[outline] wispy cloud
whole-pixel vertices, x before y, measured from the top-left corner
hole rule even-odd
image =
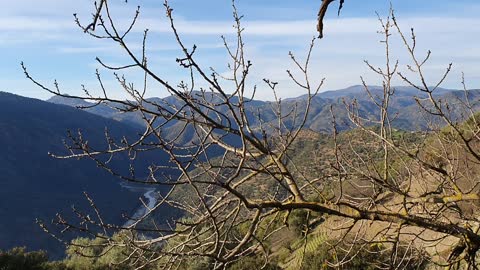
[[[27,55],[31,55],[30,64],[40,66],[50,74],[56,73],[65,74],[64,81],[90,81],[92,73],[78,74],[78,65],[91,69],[98,66],[92,63],[95,56],[104,57],[106,62],[122,64],[128,64],[119,47],[105,40],[96,41],[81,32],[74,23],[72,13],[77,12],[85,23],[89,20],[93,5],[91,0],[66,1],[62,0],[23,0],[13,2],[0,11],[0,45],[12,62],[17,63]],[[243,22],[247,56],[253,63],[250,83],[260,85],[258,98],[271,99],[271,93],[262,88],[262,78],[269,78],[280,82],[278,90],[281,96],[290,97],[302,94],[287,77],[285,70],[293,68],[288,56],[290,50],[302,57],[312,37],[316,35],[315,18],[304,19],[300,16],[306,6],[295,9],[295,16],[290,16],[288,7],[279,7],[274,11],[280,13],[277,19],[272,16],[247,17]],[[378,19],[369,15],[331,17],[326,21],[325,38],[317,43],[311,63],[312,78],[317,81],[326,76],[325,90],[345,87],[359,82],[359,75],[363,76],[373,84],[378,84],[378,79],[368,71],[362,60],[368,59],[374,64],[382,65],[384,58],[384,49],[379,41],[381,37],[376,33],[380,28]],[[400,24],[408,35],[411,27],[415,28],[418,39],[418,53],[424,53],[429,49],[433,50],[432,61],[427,67],[428,76],[434,79],[440,75],[447,63],[454,62],[454,69],[451,80],[447,81],[447,87],[457,87],[461,70],[471,74],[480,74],[480,50],[474,45],[480,43],[480,20],[472,15],[465,17],[455,17],[450,14],[401,14],[396,14]],[[175,20],[178,31],[189,46],[198,45],[196,56],[203,65],[217,67],[220,72],[227,71],[225,62],[227,58],[220,35],[225,35],[231,42],[234,38],[233,21],[224,16],[218,20],[208,16],[202,17],[200,10],[193,15],[179,14]],[[156,5],[156,9],[145,8],[128,43],[135,52],[141,51],[141,34],[145,28],[149,28],[151,33],[148,41],[149,63],[171,82],[180,81],[183,74],[174,59],[182,54],[176,45],[163,10]],[[117,4],[122,1],[112,1],[112,8],[120,25],[127,27],[135,5],[151,1],[145,0],[132,0],[132,5]],[[403,67],[410,61],[397,36],[393,36],[392,57],[398,59]],[[18,70],[2,67],[6,77],[22,76]],[[480,83],[479,76],[471,76],[473,84]],[[196,1],[193,7],[202,8]],[[72,70],[71,76],[64,70]],[[16,44],[22,43],[21,50]],[[187,1],[177,2],[186,5]],[[45,52],[51,53],[46,57]]]
[[[4,17],[0,18],[0,31],[36,31],[40,30],[44,31],[48,31],[69,30],[73,28],[73,20],[68,21],[66,20],[53,20],[43,17],[35,17],[13,16],[8,17]]]
[[[104,46],[102,47],[64,47],[58,48],[58,51],[62,53],[74,54],[93,53],[100,53],[111,52],[116,49],[112,46]]]

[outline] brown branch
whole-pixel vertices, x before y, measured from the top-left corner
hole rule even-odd
[[[319,37],[320,39],[323,38],[324,34],[323,35],[324,23],[324,18],[326,14],[328,7],[334,0],[322,0],[322,3],[319,10],[318,15],[317,30],[319,33]],[[341,1],[341,6],[340,4],[339,13],[340,11],[340,10],[343,5],[343,1]]]

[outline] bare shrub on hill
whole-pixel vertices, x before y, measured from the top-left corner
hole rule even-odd
[[[273,243],[291,226],[295,226],[301,241],[292,247],[295,259],[286,255],[278,265],[301,268],[321,244],[324,255],[321,267],[342,267],[356,262],[355,256],[366,256],[372,268],[412,268],[424,259],[433,264],[455,268],[462,266],[477,269],[476,258],[480,245],[478,210],[478,165],[480,161],[479,142],[480,127],[466,88],[456,104],[447,104],[432,95],[449,73],[451,66],[434,86],[426,81],[424,68],[431,55],[420,59],[416,50],[417,40],[412,29],[410,38],[401,30],[393,13],[385,20],[380,20],[382,43],[385,47],[386,65],[378,68],[367,62],[372,71],[379,75],[383,88],[380,94],[371,91],[364,81],[365,91],[377,108],[377,117],[364,119],[355,102],[344,104],[351,121],[358,129],[341,134],[335,131],[332,136],[318,135],[329,142],[322,144],[309,144],[315,136],[303,129],[312,100],[321,88],[323,81],[313,84],[310,62],[317,38],[313,38],[302,58],[290,52],[290,57],[297,70],[285,74],[307,95],[295,106],[285,107],[276,93],[277,81],[265,78],[262,87],[270,89],[276,99],[267,113],[275,115],[275,121],[264,122],[261,112],[250,110],[257,89],[249,80],[253,60],[246,58],[241,17],[233,4],[235,39],[223,38],[228,60],[228,74],[199,64],[196,57],[196,46],[187,46],[176,27],[173,10],[167,0],[164,4],[167,19],[182,55],[175,60],[188,74],[184,82],[175,83],[161,76],[148,61],[148,30],[144,32],[141,50],[137,51],[126,41],[139,15],[138,9],[129,27],[120,28],[110,11],[109,1],[102,1],[92,25],[77,24],[93,38],[109,40],[123,49],[130,62],[122,66],[110,66],[98,57],[98,61],[105,69],[113,71],[120,86],[129,96],[129,100],[113,99],[104,85],[99,72],[97,77],[102,94],[96,96],[85,89],[85,96],[68,96],[56,86],[51,88],[37,81],[25,70],[28,78],[41,87],[55,95],[112,106],[122,112],[136,112],[144,121],[146,130],[133,141],[116,141],[106,135],[109,147],[105,149],[92,149],[80,134],[70,136],[67,146],[71,154],[59,158],[91,158],[100,166],[126,181],[158,188],[157,203],[142,216],[124,226],[105,224],[92,200],[93,216],[78,211],[79,224],[60,218],[55,222],[65,230],[74,230],[103,239],[101,256],[115,247],[126,247],[118,262],[141,268],[153,265],[167,269],[183,269],[188,264],[199,263],[207,268],[220,269],[235,265],[244,257],[261,257],[262,265],[270,267],[269,261],[278,260],[279,249]],[[432,124],[428,133],[405,133],[391,128],[396,113],[389,110],[389,104],[395,95],[394,78],[399,78],[418,90],[417,103]],[[109,166],[109,159],[120,152],[128,152],[132,159],[149,151],[162,151],[171,157],[169,164],[157,164],[152,160],[151,166],[142,170],[132,168],[129,174],[121,174]],[[391,37],[399,37],[412,59],[404,72],[391,56]],[[161,221],[154,212],[164,206],[180,209],[185,215],[180,219]],[[146,93],[153,83],[172,96],[157,103],[147,99]],[[134,86],[120,72],[130,69],[140,70],[144,75],[143,86]],[[450,116],[453,110],[465,112],[464,122]],[[299,158],[299,143],[308,149],[300,154],[312,154],[310,158]],[[193,139],[186,144],[181,140],[187,132]],[[120,231],[123,237],[112,237]]]

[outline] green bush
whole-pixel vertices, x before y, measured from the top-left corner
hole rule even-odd
[[[18,269],[27,270],[42,270],[47,269],[46,265],[48,261],[48,254],[44,251],[40,251],[26,252],[26,247],[17,247],[5,252],[0,251],[0,269],[5,270],[20,270]]]

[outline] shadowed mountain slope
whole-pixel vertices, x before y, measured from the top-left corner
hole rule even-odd
[[[121,215],[131,213],[139,204],[138,198],[141,194],[132,192],[120,186],[118,179],[95,165],[94,161],[73,159],[61,160],[50,157],[47,153],[65,154],[66,150],[62,143],[69,129],[74,134],[80,129],[92,147],[101,147],[105,142],[105,128],[107,128],[111,136],[118,139],[125,135],[130,136],[138,134],[140,130],[132,126],[63,105],[58,105],[34,99],[26,98],[7,93],[0,92],[0,185],[0,249],[6,249],[16,246],[26,246],[31,250],[44,249],[56,257],[63,255],[64,246],[43,232],[35,222],[37,218],[49,224],[57,212],[68,218],[73,218],[72,205],[83,211],[92,210],[82,192],[87,192],[94,200],[98,208],[104,215],[105,221],[120,224],[126,221]],[[147,167],[146,163],[148,159],[131,161],[128,157],[119,155],[111,163],[120,170],[127,171],[130,165]],[[159,155],[157,161],[161,162],[166,157]]]

